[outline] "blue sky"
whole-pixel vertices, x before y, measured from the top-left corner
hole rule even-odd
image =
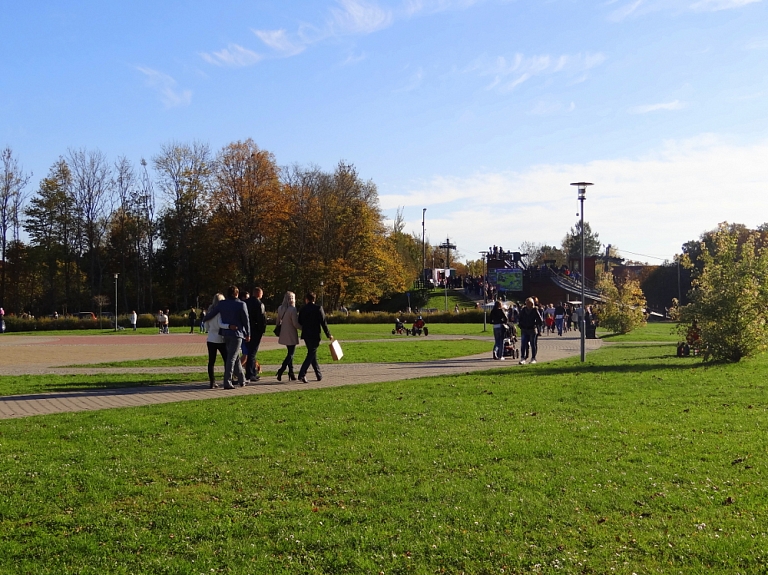
[[[29,192],[69,148],[101,149],[109,158],[150,159],[167,142],[200,140],[215,150],[248,136],[275,155],[279,164],[315,164],[330,170],[341,159],[354,163],[362,177],[376,182],[385,214],[390,218],[401,205],[410,231],[421,232],[422,208],[426,208],[427,236],[436,244],[448,236],[468,259],[494,243],[512,250],[525,240],[558,244],[577,218],[576,192],[569,182],[592,181],[584,214],[603,242],[617,245],[625,257],[658,263],[635,253],[671,259],[683,243],[727,220],[755,226],[768,220],[768,0],[379,0],[134,2],[127,4],[84,1],[11,3],[4,8],[0,84],[0,145],[12,147],[26,170],[33,172]]]

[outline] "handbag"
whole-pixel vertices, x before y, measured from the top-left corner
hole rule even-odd
[[[343,356],[343,352],[339,342],[334,339],[329,345],[330,352],[332,357],[334,361],[339,361]]]
[[[282,318],[285,312],[279,318],[279,322],[275,325],[274,332],[275,336],[280,336],[281,330]]]

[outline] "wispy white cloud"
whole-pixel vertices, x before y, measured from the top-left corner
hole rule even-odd
[[[634,0],[612,11],[609,15],[609,19],[613,21],[620,21],[636,13],[640,7],[644,4],[645,0]]]
[[[545,116],[573,112],[576,108],[575,102],[571,102],[567,104],[557,101],[549,101],[543,100],[538,102],[529,113],[533,115]]]
[[[644,114],[657,111],[672,111],[684,109],[685,105],[678,100],[675,100],[670,102],[636,106],[629,109],[630,114]]]
[[[399,89],[394,90],[395,93],[399,93],[412,91],[416,89],[420,86],[424,75],[423,70],[420,66],[418,69],[411,74],[407,84]]]
[[[420,233],[421,208],[427,207],[427,232],[432,237],[444,237],[448,232],[462,253],[470,255],[495,243],[512,249],[526,240],[558,244],[576,219],[576,192],[568,183],[583,180],[594,182],[595,186],[589,189],[585,211],[586,216],[603,241],[633,252],[669,256],[679,252],[681,244],[696,237],[724,220],[756,226],[768,220],[768,199],[763,184],[768,180],[768,141],[742,146],[732,145],[710,134],[689,140],[668,142],[640,157],[608,159],[576,164],[536,165],[520,172],[480,173],[464,178],[441,176],[414,185],[403,192],[393,194],[381,193],[380,204],[388,210],[404,205],[407,219],[410,211],[415,221],[407,226]]]
[[[300,37],[294,39],[290,38],[284,29],[278,30],[253,30],[253,33],[265,44],[270,48],[281,55],[286,57],[295,55],[303,52],[306,47],[307,41]]]
[[[751,41],[744,47],[749,50],[761,50],[768,49],[768,38],[762,39]]]
[[[231,44],[225,49],[211,53],[201,53],[203,59],[212,64],[220,66],[242,67],[252,65],[263,59],[263,56],[236,44]]]
[[[408,17],[420,13],[433,13],[456,9],[466,9],[482,1],[483,0],[404,0],[401,12]]]
[[[284,29],[270,30],[251,30],[276,57],[288,57],[300,54],[312,45],[335,37],[368,35],[389,27],[398,20],[410,18],[421,13],[434,13],[454,9],[466,9],[484,0],[404,0],[394,7],[387,7],[373,0],[336,0],[335,5],[330,8],[324,21],[318,24],[301,23],[293,33]],[[202,54],[203,58],[210,63],[219,64],[235,60],[246,65],[258,62],[260,58],[248,57],[244,54],[238,59],[231,45],[229,48],[212,54]],[[255,55],[255,53],[238,46],[243,51]]]
[[[763,0],[612,0],[603,5],[608,6],[618,5],[618,7],[612,7],[608,15],[609,21],[619,22],[629,18],[635,18],[649,13],[665,11],[683,12],[687,11],[702,12],[713,12],[740,8]]]
[[[381,7],[375,3],[363,0],[338,0],[339,7],[331,8],[332,21],[330,25],[333,31],[342,34],[368,34],[387,27],[391,24],[394,18],[392,12]]]
[[[482,77],[489,76],[493,78],[486,88],[504,91],[511,91],[528,80],[537,76],[561,73],[571,76],[582,75],[603,63],[607,59],[603,53],[591,53],[559,56],[543,55],[527,57],[519,53],[510,59],[501,56],[492,61],[481,59],[472,64],[466,71],[478,73]]]
[[[191,103],[192,94],[191,90],[186,90],[178,89],[176,80],[168,75],[147,67],[136,66],[136,69],[144,75],[146,84],[157,92],[166,108],[188,105]]]
[[[330,8],[328,16],[323,24],[318,26],[305,23],[299,26],[296,32],[290,33],[284,29],[276,30],[252,30],[258,38],[279,57],[288,57],[300,54],[311,45],[333,37],[369,34],[385,28],[391,25],[395,18],[393,11],[385,8],[370,0],[336,0],[336,6]]]
[[[761,1],[763,0],[698,0],[690,5],[690,9],[697,11],[717,11],[738,8]]]

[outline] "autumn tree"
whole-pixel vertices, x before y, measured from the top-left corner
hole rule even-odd
[[[610,272],[604,272],[599,278],[596,286],[603,299],[599,314],[600,326],[605,328],[615,333],[625,334],[645,324],[645,314],[646,300],[637,280],[627,277],[616,277]]]
[[[762,239],[759,233],[753,232],[743,237],[741,232],[724,223],[714,232],[707,233],[707,241],[700,242],[699,251],[700,269],[694,269],[692,287],[688,295],[690,303],[681,309],[681,330],[686,333],[691,329],[698,330],[705,360],[736,361],[755,354],[768,348],[768,307],[768,249],[761,245]],[[693,265],[688,258],[688,265]]]
[[[224,252],[232,255],[229,269],[222,269],[219,275],[251,287],[256,283],[266,285],[272,277],[269,264],[273,260],[276,247],[276,237],[289,215],[281,195],[280,171],[272,154],[260,148],[249,138],[243,142],[232,143],[224,147],[217,156],[214,169],[215,185],[212,194],[212,216],[210,224],[217,243]]]

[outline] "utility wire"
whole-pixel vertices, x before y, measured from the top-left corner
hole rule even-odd
[[[662,258],[657,256],[653,256],[645,254],[640,254],[619,248],[616,250],[622,253],[626,253],[634,255],[648,258],[655,259],[662,261],[674,261],[674,258]]]

